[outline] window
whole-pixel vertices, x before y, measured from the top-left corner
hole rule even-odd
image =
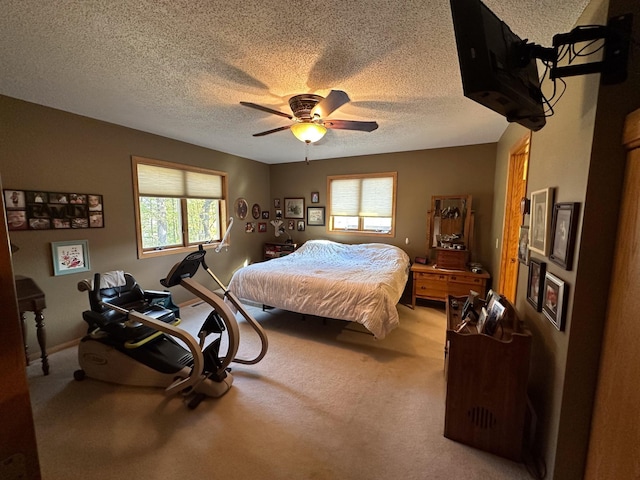
[[[138,239],[138,257],[167,254],[186,250],[193,246],[206,242],[216,245],[221,239],[226,226],[226,173],[184,165],[136,157],[132,157],[134,188],[136,200],[135,210]]]
[[[397,176],[396,172],[370,174],[332,176],[328,176],[329,231],[336,232],[395,236],[395,207]]]

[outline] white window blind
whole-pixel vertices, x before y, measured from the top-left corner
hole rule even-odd
[[[334,179],[331,183],[331,214],[337,216],[391,217],[393,208],[393,177],[374,177],[376,178],[344,179]]]
[[[138,175],[138,189],[140,195],[171,197],[204,198],[210,198],[219,199],[223,196],[222,177],[218,175],[169,168],[139,163],[137,167]]]
[[[358,216],[360,208],[360,189],[361,179],[340,179],[331,181],[331,214],[338,216]]]
[[[362,180],[362,196],[360,216],[369,217],[391,217],[393,206],[393,177],[382,177],[380,178],[367,178]]]

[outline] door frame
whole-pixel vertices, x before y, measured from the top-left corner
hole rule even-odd
[[[520,209],[521,198],[526,197],[529,159],[531,143],[531,133],[530,131],[511,147],[509,154],[507,182],[505,198],[502,244],[499,274],[498,291],[510,301],[515,302],[518,278],[518,261],[517,257],[520,227],[523,222],[523,215]]]

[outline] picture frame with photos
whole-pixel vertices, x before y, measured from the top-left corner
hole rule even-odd
[[[546,263],[537,259],[531,258],[529,264],[529,271],[527,287],[527,293],[526,297],[528,302],[533,306],[535,310],[539,312],[542,310],[543,288],[546,271]]]
[[[285,218],[290,219],[304,219],[305,211],[305,202],[304,198],[284,198],[284,212]]]
[[[492,300],[490,307],[488,304],[487,307],[487,316],[484,324],[482,333],[491,336],[495,334],[501,324],[503,318],[505,314],[506,308],[502,303],[500,297]]]
[[[76,229],[93,228],[103,228],[105,224],[104,219],[103,195],[94,193],[77,193],[28,190],[4,189],[5,208],[7,219],[8,231],[23,230]]]
[[[531,192],[530,212],[529,249],[545,257],[548,255],[550,241],[549,240],[550,234],[553,199],[554,188],[547,188]]]
[[[518,255],[518,260],[521,264],[528,265],[530,260],[529,237],[529,226],[521,225],[519,232]]]
[[[575,247],[577,224],[577,217],[580,205],[580,202],[564,202],[562,203],[556,203],[553,208],[552,231],[552,235],[551,248],[549,256],[549,260],[567,270],[572,270],[573,258]]]
[[[542,309],[544,315],[554,326],[558,331],[564,331],[565,309],[566,285],[564,281],[547,271],[544,278]]]

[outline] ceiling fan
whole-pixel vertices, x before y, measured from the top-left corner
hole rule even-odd
[[[333,120],[326,119],[332,112],[350,101],[349,96],[342,90],[331,90],[327,97],[311,94],[302,94],[291,97],[289,103],[293,115],[282,112],[250,102],[240,102],[242,105],[284,117],[295,121],[290,125],[284,126],[254,134],[254,137],[264,136],[273,133],[290,129],[296,137],[308,145],[321,139],[328,129],[356,130],[370,132],[378,128],[377,122],[373,121]]]

